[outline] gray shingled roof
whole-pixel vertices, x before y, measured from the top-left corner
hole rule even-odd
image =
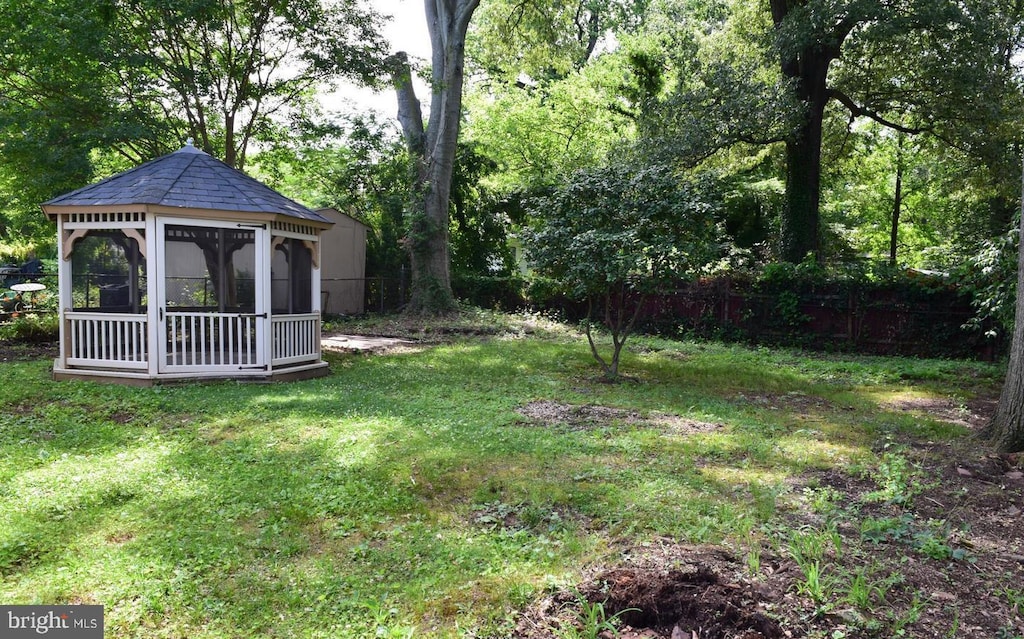
[[[281,214],[306,220],[330,223],[327,218],[295,202],[256,180],[188,144],[182,149],[96,183],[50,200],[43,206],[105,206],[141,204],[174,207]]]

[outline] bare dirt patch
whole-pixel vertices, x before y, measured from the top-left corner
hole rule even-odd
[[[58,346],[57,342],[22,342],[4,339],[6,340],[0,340],[0,361],[27,361],[46,358],[56,358],[58,351]]]
[[[772,410],[813,410],[820,411],[833,410],[837,407],[828,400],[820,397],[798,392],[791,392],[782,394],[771,393],[749,394],[740,394],[736,397],[739,402]]]
[[[619,614],[618,636],[627,639],[761,639],[789,637],[862,639],[899,636],[911,638],[1018,639],[1024,635],[1024,455],[994,455],[984,441],[970,435],[940,442],[899,440],[885,450],[906,459],[906,468],[889,470],[889,477],[831,469],[799,477],[792,488],[793,504],[780,505],[779,519],[750,548],[691,547],[667,539],[623,548],[620,556],[585,571],[579,583],[544,598],[524,612],[513,636],[534,639],[565,637],[582,630],[585,607],[601,604],[606,618]],[[522,406],[519,411],[535,425],[566,425],[577,428],[607,428],[609,420],[629,424],[651,423],[637,412],[590,406],[577,406],[547,401]],[[978,431],[989,420],[995,401],[986,397],[963,402],[940,398],[915,398],[891,403],[889,410],[904,410]],[[818,566],[826,587],[824,597],[814,601],[806,591],[808,575],[792,553],[791,535],[835,530],[838,544],[827,552]],[[766,396],[746,399],[756,405],[811,412],[838,408],[803,396]],[[810,506],[813,497],[827,495],[832,506],[828,513]],[[857,583],[865,587],[863,602],[855,602]]]
[[[565,427],[571,430],[590,430],[610,427],[616,423],[636,427],[655,427],[674,434],[693,434],[718,430],[722,425],[690,419],[667,413],[653,412],[645,416],[636,411],[621,409],[599,405],[577,405],[547,400],[542,400],[529,403],[519,407],[517,412],[528,420],[526,424],[545,427]]]
[[[623,639],[653,638],[680,639],[773,639],[791,636],[769,612],[776,597],[761,584],[753,582],[742,575],[741,565],[731,555],[719,548],[682,546],[664,540],[626,553],[621,566],[594,572],[572,593],[562,592],[540,601],[520,620],[515,636],[527,639],[541,639],[558,636],[571,636],[572,629],[582,630],[579,610],[582,601],[601,605],[607,618],[617,616],[620,622],[617,635]]]
[[[965,402],[959,403],[947,398],[937,397],[911,397],[897,399],[882,404],[882,408],[929,417],[950,423],[974,429],[980,429],[987,423],[995,409],[997,398],[993,397],[987,397],[975,398]]]

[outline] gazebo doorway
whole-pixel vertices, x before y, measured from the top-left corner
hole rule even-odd
[[[158,293],[160,333],[168,337],[159,344],[159,373],[228,372],[248,369],[265,370],[268,359],[263,348],[267,314],[265,297],[255,275],[266,268],[256,247],[266,245],[266,225],[237,223],[226,225],[211,221],[191,219],[187,220],[159,220],[158,232],[164,241],[157,246],[163,249],[157,261],[160,267]]]

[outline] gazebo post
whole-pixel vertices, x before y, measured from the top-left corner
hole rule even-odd
[[[64,239],[64,217],[57,217],[57,238],[58,290],[59,340],[60,347],[58,357],[58,363],[61,368],[66,367],[70,337],[67,333],[67,323],[64,318],[65,310],[72,308],[72,284],[69,272],[70,256],[65,256],[63,243]]]
[[[273,309],[270,300],[270,261],[273,257],[273,234],[270,229],[270,224],[267,224],[262,243],[256,245],[256,297],[263,305],[256,307],[256,313],[266,315],[266,321],[256,326],[263,331],[262,335],[257,333],[256,339],[260,341],[267,372],[273,371]]]
[[[161,324],[159,320],[159,307],[157,300],[161,299],[160,289],[163,285],[163,278],[159,276],[160,272],[157,262],[163,258],[162,238],[158,237],[156,216],[147,214],[145,224],[146,259],[147,321],[147,374],[152,377],[156,377],[159,372],[159,346]]]
[[[312,312],[322,314],[322,299],[321,264],[322,250],[321,252],[322,241],[317,241],[312,248],[313,252],[312,259],[312,280],[311,284],[312,292]]]

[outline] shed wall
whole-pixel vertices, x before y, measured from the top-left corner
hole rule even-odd
[[[333,209],[322,209],[317,212],[335,223],[330,229],[323,231],[320,238],[321,246],[321,289],[322,311],[327,314],[359,314],[364,312],[366,246],[367,226],[350,216]]]

